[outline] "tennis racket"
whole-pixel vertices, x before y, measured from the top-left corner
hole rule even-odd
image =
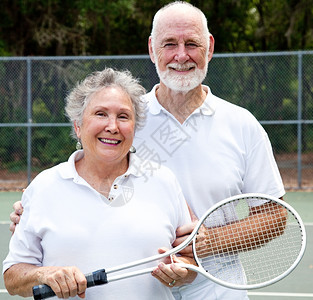
[[[124,270],[166,257],[179,252],[191,243],[195,260],[198,266],[178,263],[179,265],[202,274],[209,279],[226,287],[246,290],[264,287],[274,283],[287,276],[299,263],[304,253],[306,245],[306,236],[304,224],[296,211],[284,201],[268,195],[260,194],[244,194],[232,197],[219,202],[208,210],[198,222],[193,231],[186,240],[176,247],[164,253],[105,270],[99,270],[87,275],[87,287],[104,284],[118,280],[152,272],[153,268],[148,268],[113,276],[115,272]],[[33,288],[34,299],[44,299],[56,295],[48,285],[40,285]]]

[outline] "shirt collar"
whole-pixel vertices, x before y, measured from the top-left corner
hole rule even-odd
[[[149,170],[149,165],[147,161],[140,158],[137,154],[133,153],[130,153],[129,160],[129,165],[128,169],[124,175],[122,176],[127,176],[132,175],[136,177],[140,177],[145,175]]]
[[[207,95],[205,100],[202,105],[195,110],[192,114],[199,114],[199,113],[203,115],[210,116],[214,114],[216,109],[215,100],[215,99],[209,87],[205,85],[202,85],[203,89],[207,92]],[[159,114],[162,110],[165,111],[167,110],[165,108],[161,106],[156,97],[156,89],[159,85],[155,85],[151,91],[147,94],[148,106],[148,108],[151,114],[155,115]]]
[[[146,95],[148,103],[148,108],[151,114],[155,115],[159,114],[162,109],[164,109],[160,104],[157,99],[156,96],[156,90],[159,85],[155,85],[151,91]]]
[[[84,150],[79,150],[74,152],[73,152],[66,163],[62,163],[60,166],[60,176],[64,179],[72,179],[76,180],[80,178],[79,174],[78,174],[75,166],[75,162],[83,158],[84,154]],[[148,163],[139,158],[136,154],[132,153],[130,153],[129,165],[128,169],[125,174],[121,175],[127,177],[130,175],[132,175],[136,177],[140,177],[145,175],[150,169],[148,168],[150,167]]]
[[[60,176],[64,179],[69,179],[74,178],[72,179],[77,179],[79,176],[76,170],[75,166],[75,162],[81,159],[84,155],[83,150],[79,150],[72,153],[67,162],[61,164],[60,167]]]

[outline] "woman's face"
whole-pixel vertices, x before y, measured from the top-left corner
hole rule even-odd
[[[135,115],[131,100],[128,94],[118,87],[113,86],[111,87],[106,87],[92,95],[88,104],[84,111],[82,125],[78,126],[74,124],[77,137],[81,139],[84,150],[85,158],[90,157],[95,161],[111,163],[118,163],[126,159],[134,138],[135,120]]]

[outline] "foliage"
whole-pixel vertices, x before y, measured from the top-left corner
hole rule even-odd
[[[130,0],[116,0],[112,1],[100,0],[2,0],[2,8],[0,12],[0,55],[24,56],[33,55],[37,56],[72,55],[104,55],[147,54],[147,41],[151,28],[151,23],[154,13],[165,4],[172,1]],[[313,49],[313,0],[198,0],[188,1],[200,8],[208,18],[209,27],[216,40],[216,52],[238,52]]]
[[[151,23],[154,13],[170,0],[111,0],[2,0],[0,14],[0,56],[71,56],[147,54],[147,42],[151,29]],[[74,84],[92,71],[102,69],[106,66],[130,70],[149,91],[158,80],[154,66],[149,60],[109,59],[62,59],[58,60],[48,59],[32,61],[31,68],[31,90],[28,90],[27,63],[19,61],[0,60],[0,123],[25,123],[31,114],[32,123],[67,123],[64,111],[64,101],[66,94]],[[190,0],[189,2],[200,8],[207,16],[210,30],[216,41],[215,52],[246,52],[313,49],[313,0]],[[205,83],[210,86],[214,94],[247,108],[260,120],[297,120],[298,79],[297,75],[298,61],[296,56],[283,56],[278,61],[269,56],[264,57],[234,57],[225,59],[214,57],[209,66],[209,75]],[[32,166],[43,168],[64,161],[73,150],[75,142],[70,138],[70,127],[34,127],[32,129]],[[13,127],[0,128],[0,167],[16,170],[26,165],[27,143],[27,127]],[[297,126],[293,124],[287,126],[265,125],[276,152],[294,152],[297,146]],[[313,70],[312,55],[303,55],[302,88],[303,93],[302,120],[313,119]],[[313,151],[313,126],[303,126],[303,151]],[[27,100],[30,96],[32,107],[27,107]]]

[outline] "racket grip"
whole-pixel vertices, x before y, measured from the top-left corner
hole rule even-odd
[[[87,280],[87,288],[98,285],[100,285],[108,283],[106,273],[104,269],[103,269],[90,273],[85,275],[85,276]],[[33,296],[35,300],[40,299],[44,299],[49,298],[55,296],[55,294],[53,290],[47,285],[43,284],[43,285],[34,286],[33,289]]]

